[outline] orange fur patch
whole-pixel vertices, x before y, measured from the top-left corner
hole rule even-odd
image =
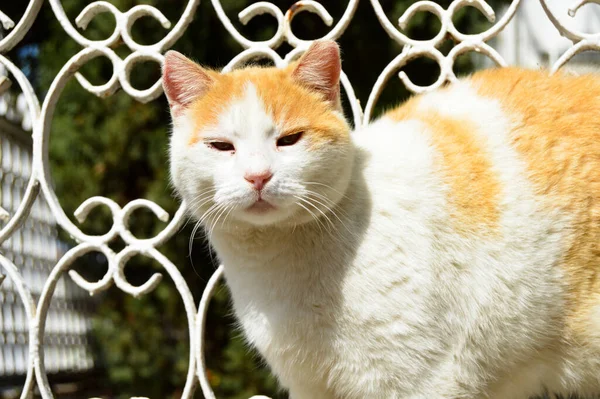
[[[441,169],[444,176],[444,180],[450,188],[448,201],[451,206],[451,213],[457,222],[455,228],[463,233],[488,231],[496,227],[499,219],[498,200],[500,192],[500,186],[497,178],[491,169],[490,157],[475,133],[477,128],[469,121],[449,118],[433,111],[422,112],[418,110],[419,96],[410,100],[405,104],[385,115],[396,121],[415,119],[424,124],[431,134],[432,143],[440,155]]]
[[[246,86],[249,82],[256,87],[258,95],[263,101],[266,111],[274,120],[282,135],[297,132],[302,130],[306,139],[308,139],[312,148],[318,147],[327,143],[350,140],[350,129],[345,120],[333,112],[329,104],[323,100],[322,96],[307,89],[294,82],[291,76],[293,64],[284,69],[253,67],[237,70],[218,76],[210,90],[190,107],[195,124],[195,129],[197,133],[190,138],[189,145],[193,145],[201,140],[201,132],[203,128],[217,123],[219,114],[231,103],[242,96]]]
[[[571,235],[568,242],[568,250],[562,263],[569,287],[568,301],[570,312],[566,323],[581,341],[590,338],[588,331],[600,328],[600,321],[594,321],[592,316],[600,304],[600,182],[600,76],[586,75],[577,77],[560,74],[550,76],[545,72],[506,68],[484,71],[473,76],[472,81],[481,95],[499,100],[508,114],[515,117],[515,127],[511,134],[511,140],[528,165],[530,177],[542,202],[549,208],[571,217]]]

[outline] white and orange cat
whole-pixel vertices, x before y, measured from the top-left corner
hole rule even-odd
[[[439,398],[523,399],[545,393],[592,395],[600,393],[600,78],[513,69],[486,70],[437,91],[416,97],[352,133],[340,107],[340,62],[338,46],[329,40],[314,43],[299,61],[283,69],[251,67],[222,74],[201,67],[175,52],[166,53],[162,79],[172,112],[171,170],[174,186],[204,228],[224,268],[236,315],[249,343],[260,351],[292,399]]]

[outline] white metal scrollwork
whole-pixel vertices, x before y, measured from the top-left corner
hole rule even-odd
[[[33,126],[33,152],[30,178],[20,204],[12,214],[0,208],[0,218],[8,220],[0,231],[0,243],[6,241],[28,218],[38,194],[43,193],[58,225],[79,243],[59,260],[44,284],[41,296],[36,304],[18,268],[0,253],[0,266],[17,288],[18,295],[25,308],[29,331],[29,363],[22,398],[26,398],[34,390],[35,380],[43,398],[53,398],[44,364],[44,334],[48,310],[59,278],[66,272],[78,286],[93,294],[114,284],[123,291],[136,297],[154,289],[161,280],[161,274],[155,274],[138,288],[128,282],[123,272],[129,259],[138,254],[155,259],[174,281],[186,309],[190,343],[190,354],[187,378],[182,397],[190,399],[198,382],[206,399],[215,397],[206,376],[203,337],[209,301],[222,275],[222,266],[212,277],[198,306],[194,302],[189,288],[177,268],[156,248],[174,235],[183,222],[186,208],[184,203],[170,222],[157,236],[147,239],[136,238],[130,231],[128,223],[131,213],[140,208],[149,209],[159,220],[168,221],[168,214],[155,203],[141,199],[122,206],[105,197],[93,197],[81,204],[75,215],[81,223],[95,206],[104,206],[110,210],[113,221],[111,229],[103,235],[87,235],[66,216],[50,183],[48,152],[51,125],[56,104],[66,83],[74,78],[89,92],[101,97],[111,96],[119,88],[140,102],[152,101],[162,94],[161,82],[157,81],[147,90],[134,89],[130,80],[131,69],[138,63],[149,60],[161,64],[164,54],[183,34],[195,15],[200,0],[188,0],[180,19],[173,25],[156,7],[139,4],[124,12],[107,1],[94,1],[84,8],[75,20],[76,26],[84,30],[98,14],[108,13],[115,17],[116,27],[107,39],[91,40],[84,37],[67,17],[60,0],[47,0],[63,30],[83,48],[67,62],[55,78],[41,107],[28,79],[5,55],[20,42],[32,25],[44,0],[30,0],[23,16],[16,23],[0,10],[0,23],[8,33],[0,42],[0,62],[10,74],[12,83],[18,86],[26,99]],[[498,65],[505,66],[505,61],[489,43],[514,17],[521,0],[513,0],[499,20],[483,33],[469,34],[460,32],[453,23],[453,17],[462,7],[474,7],[492,23],[497,19],[494,10],[483,0],[456,0],[446,9],[431,1],[417,1],[407,9],[398,21],[398,29],[387,17],[379,0],[369,0],[382,27],[392,39],[403,46],[403,50],[381,72],[369,96],[364,113],[347,76],[342,72],[342,84],[350,103],[354,122],[356,127],[369,122],[379,96],[391,76],[412,60],[419,57],[428,57],[439,63],[440,75],[434,83],[425,87],[415,85],[404,72],[399,72],[399,78],[410,91],[418,93],[439,88],[444,82],[454,80],[453,64],[459,55],[472,51],[484,53]],[[296,37],[290,23],[302,12],[314,13],[331,29],[323,38],[338,39],[353,20],[359,0],[349,0],[341,17],[336,23],[323,4],[310,0],[300,0],[284,11],[271,2],[259,1],[240,12],[237,19],[244,25],[257,15],[270,14],[278,22],[275,34],[266,41],[252,41],[238,31],[224,11],[220,0],[210,0],[220,21],[231,35],[244,49],[223,70],[230,70],[251,58],[268,58],[278,66],[283,66],[301,55],[312,42]],[[554,26],[575,44],[552,66],[555,71],[578,53],[588,50],[600,50],[600,33],[586,33],[567,28],[563,21],[566,16],[553,14],[546,0],[539,0]],[[109,266],[105,275],[98,281],[88,281],[70,268],[75,260],[89,252],[100,252],[107,258]],[[440,31],[430,40],[415,40],[403,33],[414,14],[420,11],[432,13],[441,21]],[[144,15],[156,19],[166,31],[160,42],[149,45],[137,43],[131,35],[131,27]],[[112,77],[104,84],[94,85],[76,71],[95,57],[105,57],[113,64]],[[122,39],[131,52],[125,59],[120,58],[110,47]],[[107,244],[118,236],[127,244],[124,249],[116,254]],[[449,35],[457,44],[446,56],[438,49]],[[570,10],[572,16],[586,3],[600,4],[600,0],[576,0]],[[292,46],[291,52],[282,58],[274,51],[285,42]],[[0,77],[0,93],[9,83],[5,77]]]

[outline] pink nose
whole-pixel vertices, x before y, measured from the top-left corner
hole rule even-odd
[[[244,177],[247,181],[253,185],[255,189],[259,191],[263,189],[264,185],[270,180],[273,175],[270,171],[265,171],[258,173],[246,173]]]

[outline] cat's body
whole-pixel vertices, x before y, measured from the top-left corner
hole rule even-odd
[[[167,78],[166,88],[174,111],[175,128],[172,143],[172,172],[176,187],[208,229],[211,242],[223,264],[237,317],[249,342],[258,348],[293,399],[424,398],[524,398],[546,392],[600,394],[600,178],[600,82],[588,77],[570,78],[518,70],[489,71],[415,99],[346,137],[345,124],[336,125],[338,98],[319,86],[302,85],[323,95],[332,114],[316,105],[307,106],[305,93],[286,86],[290,71],[257,69],[238,72],[232,79],[245,85],[217,106],[216,116],[201,114],[215,101],[209,92],[180,107]],[[199,132],[229,130],[237,139],[230,154],[206,152],[228,176],[195,170]],[[266,200],[279,206],[253,208],[252,201],[240,207],[222,205],[242,202],[249,192],[219,181],[236,175],[239,164],[254,171],[248,180]],[[302,141],[262,151],[259,143],[271,136],[264,131],[284,130],[291,119],[304,128],[319,121],[315,132],[302,130]],[[273,98],[268,87],[271,79],[286,96]],[[285,157],[294,157],[302,171],[288,171]],[[298,214],[287,211],[287,196],[294,198]],[[293,110],[280,104],[287,98],[299,107]],[[311,60],[309,55],[292,71],[293,75]],[[224,222],[220,218],[232,211],[241,213]],[[324,134],[337,129],[342,133],[335,137]],[[324,59],[322,47],[311,50]],[[261,172],[267,164],[269,175]]]

